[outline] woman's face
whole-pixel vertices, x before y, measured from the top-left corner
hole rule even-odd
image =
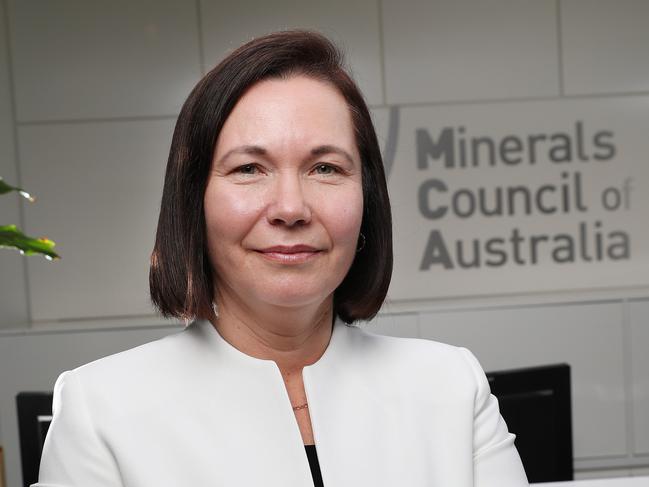
[[[207,240],[210,260],[217,276],[216,285],[222,296],[243,300],[246,306],[267,305],[290,307],[322,304],[343,280],[355,256],[363,209],[361,166],[350,111],[342,95],[331,85],[303,76],[295,76],[285,80],[264,80],[251,87],[238,102],[226,121],[218,137],[204,200]]]

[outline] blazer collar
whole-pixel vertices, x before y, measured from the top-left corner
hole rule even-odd
[[[251,356],[239,350],[224,339],[209,320],[196,320],[189,325],[186,330],[199,336],[220,359],[228,360],[241,366],[246,366],[260,370],[267,369],[276,369],[277,367],[274,361],[269,359],[262,359]],[[336,363],[337,357],[345,356],[348,349],[351,345],[352,335],[358,327],[348,325],[339,318],[335,319],[329,343],[322,356],[314,363],[304,367],[305,372],[315,372],[325,369],[331,364]]]

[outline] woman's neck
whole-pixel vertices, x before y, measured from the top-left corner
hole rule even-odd
[[[290,373],[301,371],[304,366],[314,363],[320,358],[326,349],[331,338],[333,318],[333,304],[332,296],[316,307],[290,308],[263,307],[265,309],[256,309],[239,302],[220,296],[218,302],[218,318],[214,317],[211,321],[223,338],[240,351],[257,358],[275,361],[282,372]]]

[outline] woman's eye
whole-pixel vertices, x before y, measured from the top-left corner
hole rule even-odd
[[[250,175],[256,174],[258,171],[257,165],[253,164],[246,164],[237,168],[237,172],[241,174]]]
[[[316,174],[327,175],[333,174],[337,172],[336,168],[328,164],[320,164],[315,167],[315,170],[314,170]]]

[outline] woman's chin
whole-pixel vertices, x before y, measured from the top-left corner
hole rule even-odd
[[[286,294],[269,296],[265,296],[262,302],[270,306],[287,309],[296,309],[310,307],[317,307],[323,304],[328,298],[320,295],[312,296],[314,295],[306,295],[303,293],[298,294],[288,295]]]
[[[259,290],[253,298],[253,300],[266,305],[282,308],[293,308],[316,307],[321,305],[328,300],[333,291],[326,291],[319,287],[314,289],[302,284],[296,284],[290,285],[286,284],[281,286],[269,286]]]

